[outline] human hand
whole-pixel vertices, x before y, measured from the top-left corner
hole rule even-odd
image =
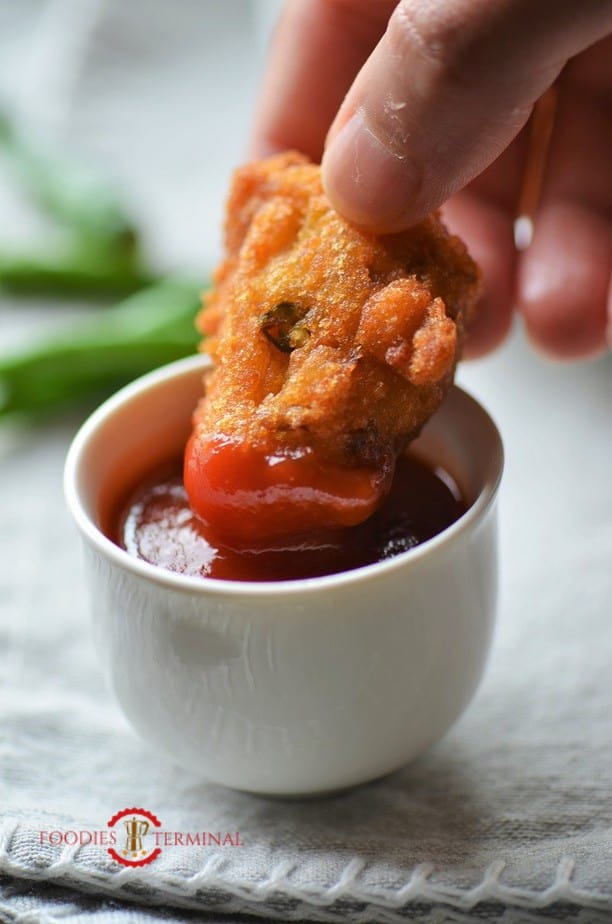
[[[521,311],[532,342],[559,359],[594,355],[605,349],[608,313],[612,314],[610,283],[612,264],[611,100],[612,96],[612,2],[608,0],[564,0],[536,4],[527,0],[445,0],[289,0],[276,30],[258,109],[252,148],[255,157],[294,147],[322,161],[325,190],[334,206],[348,219],[380,233],[404,229],[441,204],[448,225],[464,239],[483,272],[485,293],[480,313],[468,337],[468,354],[481,355],[499,344],[509,330],[514,306]],[[512,233],[526,150],[525,124],[536,101],[555,80],[560,94],[532,243],[527,250],[517,254]]]

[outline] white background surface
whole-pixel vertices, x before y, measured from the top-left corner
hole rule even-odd
[[[412,920],[472,920],[469,907],[484,897],[483,917],[501,921],[504,906],[573,901],[586,910],[580,921],[608,920],[612,907],[612,637],[611,379],[609,359],[558,367],[533,355],[518,332],[501,353],[463,368],[458,379],[494,414],[504,438],[508,462],[501,494],[502,593],[496,643],[484,684],[468,713],[439,745],[414,765],[386,780],[327,803],[292,805],[255,800],[192,780],[136,741],[104,691],[91,645],[77,539],[61,498],[61,469],[67,444],[79,421],[76,415],[35,431],[13,427],[0,429],[0,833],[0,874],[42,882],[29,897],[14,879],[0,900],[0,920],[32,910],[32,920],[154,920],[162,911],[127,916],[126,905],[108,906],[104,896],[133,901],[138,888],[178,920],[181,906],[319,920],[372,920],[363,901],[401,905],[398,893],[426,863],[430,882],[407,894],[423,902]],[[41,2],[0,3],[0,87],[26,110],[44,116],[49,128],[101,162],[121,181],[146,232],[150,255],[163,266],[187,265],[204,275],[217,257],[222,206],[230,167],[241,160],[261,58],[263,25],[251,3],[143,0],[105,4],[73,78],[71,69],[43,64],[66,56],[41,43],[32,15],[44,8]],[[40,826],[100,826],[124,804],[146,805],[175,828],[240,829],[247,848],[228,856],[195,851],[188,856],[166,853],[149,873],[120,878],[95,851],[65,856],[36,848]],[[72,310],[0,302],[0,348],[71,317]],[[2,241],[25,233],[29,224],[5,190],[0,208]],[[47,36],[64,17],[98,5],[74,1],[47,5]],[[51,883],[96,893],[90,899],[50,889]],[[378,910],[376,920],[400,920],[399,912]],[[536,910],[516,916],[502,920],[537,920]]]

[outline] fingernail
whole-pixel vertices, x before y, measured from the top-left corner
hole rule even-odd
[[[362,113],[356,112],[334,138],[325,152],[322,164],[324,189],[334,207],[347,219],[357,224],[379,231],[396,231],[409,226],[408,217],[421,184],[420,175],[408,156],[399,157],[387,148],[366,125]]]

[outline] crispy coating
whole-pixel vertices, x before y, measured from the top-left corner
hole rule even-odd
[[[326,460],[349,466],[379,466],[410,441],[440,404],[451,383],[461,348],[464,324],[479,293],[479,273],[461,241],[450,235],[435,214],[407,232],[376,237],[346,222],[331,207],[322,190],[319,167],[297,153],[290,152],[240,168],[235,174],[228,204],[225,241],[227,255],[215,274],[215,284],[197,320],[200,331],[208,336],[201,347],[212,355],[216,366],[206,381],[206,394],[195,414],[195,427],[201,433],[222,435],[246,442],[262,451],[283,454],[308,446]]]

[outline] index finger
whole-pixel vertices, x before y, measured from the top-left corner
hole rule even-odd
[[[354,78],[381,38],[396,2],[392,0],[288,0],[274,32],[263,82],[259,97],[249,154],[253,159],[291,148],[297,149],[319,162],[327,132]]]

